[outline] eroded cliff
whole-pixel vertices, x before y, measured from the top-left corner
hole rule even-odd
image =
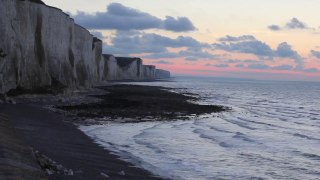
[[[169,71],[164,70],[160,69],[156,69],[155,72],[155,79],[161,79],[170,78],[171,74]]]
[[[2,0],[0,8],[0,36],[1,34],[0,48],[6,56],[0,58],[0,92],[4,92],[19,87],[30,89],[52,85],[54,81],[58,81],[70,87],[78,87],[82,86],[87,87],[93,83],[99,81],[99,65],[101,60],[102,42],[93,38],[93,36],[85,29],[75,24],[73,20],[69,16],[58,9],[41,4],[28,1],[8,0]]]
[[[157,72],[154,66],[144,66],[141,58],[115,57],[111,55],[102,55],[102,41],[92,36],[89,31],[74,23],[73,19],[59,9],[47,6],[40,0],[1,0],[0,13],[0,94],[5,93],[13,89],[26,89],[33,90],[39,88],[51,88],[54,86],[63,86],[72,89],[84,87],[89,87],[102,81],[111,80],[119,80],[128,79],[132,80],[151,79],[157,77]],[[158,73],[158,76],[164,77],[165,73]]]

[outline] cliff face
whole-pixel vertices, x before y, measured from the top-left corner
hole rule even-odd
[[[143,79],[155,79],[155,75],[156,71],[155,66],[151,65],[143,65]]]
[[[105,54],[103,55],[102,56],[102,61],[104,65],[103,69],[103,75],[102,80],[117,80],[117,73],[118,67],[116,58],[113,55]]]
[[[169,71],[164,70],[160,69],[156,69],[155,72],[155,79],[161,79],[170,78],[171,75]]]
[[[102,81],[107,80],[116,80],[129,79],[133,80],[148,79],[153,79],[156,75],[155,66],[143,66],[141,58],[128,58],[122,57],[116,58],[111,55],[102,55],[102,41],[92,36],[89,31],[74,23],[73,19],[59,9],[47,6],[40,0],[1,0],[0,13],[0,94],[5,93],[12,89],[20,87],[24,89],[34,89],[54,86],[58,83],[70,88],[89,87]]]
[[[127,79],[134,80],[138,80],[142,79],[143,75],[143,69],[142,60],[139,58],[120,57],[116,57],[117,63],[117,74],[116,79],[119,80],[129,80]]]
[[[85,29],[75,24],[71,18],[60,10],[46,6],[42,4],[27,1],[7,0],[1,0],[0,13],[0,35],[1,37],[0,48],[6,56],[0,58],[0,93],[13,89],[19,86],[30,89],[40,87],[51,86],[53,81],[56,80],[70,87],[89,86],[94,82],[99,81],[99,65],[101,60],[102,42],[93,39],[92,35]]]

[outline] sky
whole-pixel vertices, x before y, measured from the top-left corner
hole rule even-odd
[[[103,52],[117,56],[126,56],[141,57],[145,64],[155,65],[159,68],[170,70],[175,75],[215,76],[221,77],[250,78],[272,80],[320,81],[320,0],[270,0],[266,1],[250,0],[169,0],[116,0],[42,0],[48,5],[60,8],[74,18],[75,22],[88,29],[94,35],[103,40]]]

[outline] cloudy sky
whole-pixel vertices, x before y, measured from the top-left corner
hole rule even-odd
[[[120,0],[116,1],[108,0],[43,0],[46,4],[57,7],[68,13],[74,18],[75,22],[87,28],[96,36],[102,39],[104,43],[104,53],[120,56],[128,56],[143,57],[145,64],[154,64],[161,68],[169,70],[175,74],[187,75],[235,77],[280,80],[305,80],[320,81],[320,0],[270,0],[266,1],[250,0],[188,0],[148,0]]]

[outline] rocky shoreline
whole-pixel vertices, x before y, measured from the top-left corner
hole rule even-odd
[[[39,174],[35,179],[47,178],[52,179],[162,179],[152,175],[148,172],[122,160],[111,152],[94,143],[95,142],[78,129],[76,125],[86,125],[106,123],[111,121],[128,122],[141,122],[146,121],[187,119],[204,113],[218,112],[228,110],[228,108],[219,106],[201,105],[190,102],[198,100],[196,96],[178,94],[172,89],[160,87],[140,86],[120,84],[118,85],[106,86],[84,92],[79,92],[71,96],[57,95],[27,95],[14,97],[16,104],[0,104],[0,113],[6,117],[10,117],[12,128],[6,131],[15,131],[20,140],[33,149],[29,160],[36,165]],[[0,149],[3,153],[4,146],[2,145]],[[16,168],[24,168],[19,166]],[[2,176],[6,177],[6,173]]]
[[[99,87],[102,91],[102,93],[98,95],[88,95],[101,100],[97,102],[89,103],[88,102],[74,105],[70,105],[56,106],[55,108],[61,109],[67,112],[69,116],[73,117],[73,122],[76,122],[82,125],[91,123],[95,124],[97,119],[101,123],[110,121],[114,122],[115,121],[124,123],[129,122],[159,121],[186,120],[202,114],[213,113],[224,111],[229,109],[227,107],[212,105],[200,105],[194,102],[198,100],[198,97],[194,96],[180,94],[175,92],[176,89],[153,86],[146,86],[122,84]]]

